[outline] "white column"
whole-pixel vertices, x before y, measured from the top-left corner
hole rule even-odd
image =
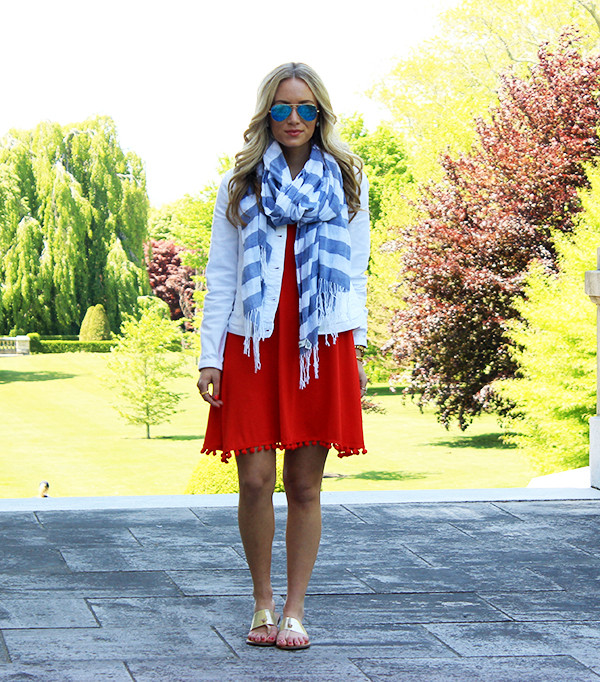
[[[585,291],[592,301],[597,307],[597,361],[596,382],[597,388],[596,415],[590,419],[590,449],[589,453],[590,467],[591,487],[600,488],[600,378],[600,247],[597,252],[597,270],[593,271],[589,271],[585,273]]]
[[[15,337],[16,345],[16,354],[30,354],[30,340],[28,336],[24,335]]]

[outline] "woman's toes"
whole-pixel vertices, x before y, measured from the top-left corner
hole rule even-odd
[[[251,631],[248,635],[248,639],[254,642],[261,643],[268,641],[273,641],[274,638],[268,637],[268,632],[265,631],[263,625],[261,627]]]

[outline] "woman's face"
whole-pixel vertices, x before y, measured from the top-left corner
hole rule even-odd
[[[269,115],[269,121],[272,135],[283,148],[299,150],[309,146],[317,124],[318,116],[313,121],[307,122],[300,117],[296,108],[292,108],[290,115],[283,121],[276,121]],[[318,106],[316,98],[304,80],[296,78],[289,78],[281,82],[277,90],[272,104],[287,104],[291,105],[310,104]]]

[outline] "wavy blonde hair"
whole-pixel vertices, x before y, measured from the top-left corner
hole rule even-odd
[[[319,111],[316,128],[312,140],[316,145],[333,156],[339,165],[343,179],[343,186],[351,219],[360,208],[360,185],[363,163],[339,137],[334,127],[337,119],[332,110],[329,95],[322,80],[312,68],[302,63],[290,62],[277,67],[266,76],[259,87],[255,112],[247,129],[244,134],[244,146],[236,155],[233,173],[228,185],[229,201],[226,213],[228,220],[235,225],[246,225],[240,213],[240,202],[251,186],[261,206],[261,179],[257,176],[256,169],[273,138],[268,125],[269,114],[277,89],[282,81],[292,78],[301,79],[308,85],[316,99]]]

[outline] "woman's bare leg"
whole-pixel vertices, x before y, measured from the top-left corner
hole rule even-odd
[[[273,593],[271,583],[271,561],[274,526],[273,495],[276,473],[275,450],[263,450],[258,452],[242,454],[236,457],[240,490],[238,510],[238,520],[240,533],[253,583],[253,593],[255,601],[255,612],[262,609],[274,609]],[[248,636],[251,640],[259,642],[276,641],[277,627],[262,626],[251,631]]]
[[[284,463],[284,482],[288,505],[288,514],[286,534],[288,591],[282,615],[293,617],[302,621],[304,614],[304,599],[317,555],[321,536],[321,517],[320,494],[322,477],[328,450],[322,446],[317,445],[301,447],[295,450],[286,452]],[[282,646],[298,646],[308,642],[308,637],[281,629],[276,642]]]

